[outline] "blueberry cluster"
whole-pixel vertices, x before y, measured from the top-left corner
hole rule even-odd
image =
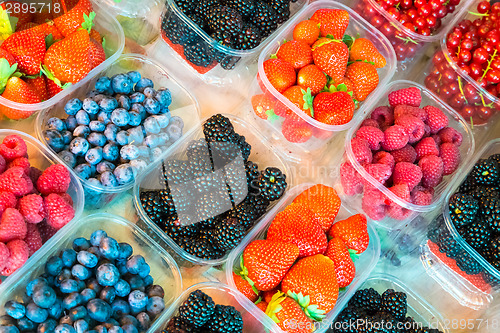
[[[111,77],[102,76],[95,82],[95,90],[90,91],[85,99],[73,98],[66,103],[64,109],[68,117],[64,119],[53,117],[47,121],[43,135],[46,142],[81,178],[87,180],[90,184],[108,187],[114,187],[132,182],[138,172],[142,170],[168,147],[182,136],[184,124],[180,117],[170,115],[169,107],[172,101],[171,93],[166,87],[155,90],[153,81],[148,78],[142,78],[140,72],[132,71],[127,73],[117,74]]]
[[[137,333],[147,331],[155,319],[164,309],[164,291],[161,286],[153,284],[149,266],[141,255],[133,255],[133,247],[127,243],[119,243],[100,229],[91,234],[90,240],[83,238],[75,238],[71,248],[66,249],[57,256],[50,257],[45,264],[45,272],[28,283],[23,296],[7,302],[4,307],[6,315],[0,318],[0,332],[109,333]]]

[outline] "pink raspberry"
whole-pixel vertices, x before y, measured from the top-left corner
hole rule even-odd
[[[370,126],[363,126],[358,129],[355,136],[366,140],[370,149],[373,150],[379,150],[381,142],[384,140],[384,133],[378,128],[377,128]]]
[[[71,181],[70,174],[68,170],[64,165],[60,164],[54,164],[47,168],[38,179],[36,184],[38,191],[44,195],[47,195],[51,193],[62,193],[67,191],[69,187]]]
[[[429,137],[431,134],[431,130],[430,128],[426,123],[424,127],[424,133],[425,131],[423,138]]]
[[[408,144],[404,147],[400,149],[391,152],[392,155],[395,162],[395,163],[404,162],[414,163],[416,160],[417,154],[415,150],[412,146]]]
[[[5,267],[7,264],[10,254],[8,247],[4,244],[5,243],[0,242],[0,271],[2,271]]]
[[[362,193],[363,189],[363,185],[361,181],[361,177],[359,174],[349,162],[345,162],[341,164],[340,171],[340,176],[342,188],[346,195],[351,196],[355,195],[359,193]]]
[[[27,146],[24,140],[20,136],[16,135],[10,135],[5,137],[0,147],[0,154],[8,161],[14,160],[19,157],[27,157]]]
[[[411,215],[411,211],[401,206],[390,199],[386,197],[386,204],[388,204],[387,214],[394,219],[401,220],[405,219]],[[392,192],[397,196],[406,202],[410,202],[411,198],[409,189],[407,184],[398,184],[388,189]]]
[[[47,212],[47,223],[54,228],[58,230],[60,229],[73,219],[75,213],[73,207],[66,202],[62,197],[55,193],[51,193],[44,199],[46,214]]]
[[[394,193],[397,197],[401,198],[403,201],[410,202],[410,191],[407,183],[401,183],[393,186],[389,188],[390,191]],[[390,198],[386,198],[386,204],[388,205],[393,204],[393,202]]]
[[[409,88],[402,89],[395,91],[391,92],[388,96],[388,100],[390,105],[394,107],[398,105],[406,105],[410,106],[419,107],[422,99],[420,89],[416,87],[411,87]]]
[[[7,163],[2,155],[0,155],[0,174],[4,172],[5,171],[7,167]]]
[[[429,136],[433,138],[436,143],[437,147],[438,146],[442,143],[441,138],[438,134],[432,134],[434,135]]]
[[[26,175],[29,175],[30,169],[30,164],[29,160],[25,157],[19,157],[9,162],[7,167],[9,168],[16,167],[22,167]]]
[[[386,214],[387,207],[384,201],[385,196],[378,190],[373,188],[364,192],[362,200],[362,208],[365,214],[371,219],[377,221],[383,220],[385,218]]]
[[[451,127],[445,127],[438,132],[438,134],[440,138],[442,143],[443,143],[447,142],[452,143],[458,146],[461,146],[463,139],[463,138],[462,134],[455,129]]]
[[[392,171],[389,165],[383,164],[369,164],[364,166],[366,172],[372,176],[377,182],[383,185],[384,185],[387,180],[391,177],[392,173]],[[368,180],[364,179],[363,178],[363,182],[366,187],[373,187],[373,186]]]
[[[29,255],[31,256],[43,245],[41,236],[40,235],[37,225],[32,224],[28,224],[27,227],[27,234],[24,240],[27,245],[29,249]]]
[[[425,206],[426,206],[431,204],[433,200],[434,190],[431,188],[426,188],[422,186],[416,186],[411,193],[411,202],[416,205]]]
[[[390,153],[383,151],[379,151],[374,155],[373,159],[373,163],[376,164],[385,164],[389,166],[391,170],[392,171],[395,165],[395,161],[394,157]]]
[[[417,160],[419,160],[423,157],[425,156],[432,155],[439,156],[439,149],[436,143],[432,137],[428,137],[423,139],[415,146],[415,150],[417,154]]]
[[[373,162],[372,161],[372,157],[373,159],[372,153],[370,149],[366,140],[361,138],[356,137],[352,139],[351,138],[351,143],[352,151],[357,162],[361,164],[362,165]]]
[[[372,111],[371,115],[371,119],[375,120],[380,125],[378,126],[382,129],[388,128],[386,127],[393,125],[394,121],[394,116],[393,111],[390,107],[384,106],[380,106],[378,107]]]
[[[66,202],[70,205],[73,206],[73,200],[71,196],[67,193],[58,193],[59,197],[60,195],[64,200]]]
[[[400,162],[395,165],[393,176],[393,183],[397,185],[400,184],[406,184],[410,191],[417,185],[419,184],[422,179],[422,171],[419,166],[412,163],[406,162]]]
[[[384,150],[391,151],[403,148],[409,141],[409,137],[405,130],[402,126],[398,125],[394,125],[387,128],[384,133],[384,140],[382,143],[382,147]]]
[[[26,223],[23,218],[19,211],[13,208],[7,208],[2,215],[0,222],[0,242],[8,242],[15,239],[22,239],[26,236],[27,228]]]
[[[6,267],[0,272],[0,275],[9,276],[12,274],[18,269],[24,265],[24,263],[28,260],[29,256],[29,249],[26,243],[22,240],[13,240],[7,243],[10,254]]]
[[[423,108],[426,112],[428,116],[427,124],[429,125],[432,134],[436,134],[437,133],[442,129],[448,126],[449,122],[448,118],[444,112],[438,108],[430,105],[428,105]]]
[[[394,203],[388,207],[387,211],[387,215],[390,217],[399,221],[402,221],[410,217],[413,211],[409,210]]]
[[[28,175],[29,175],[30,179],[31,179],[33,184],[36,184],[38,179],[41,175],[43,172],[39,169],[35,167],[31,166],[33,167],[30,167],[30,171]]]
[[[14,167],[7,169],[4,173],[0,175],[0,191],[7,191],[19,197],[27,194],[33,192],[33,184],[28,176],[24,172],[23,168],[19,167]]]
[[[405,130],[409,137],[409,143],[414,143],[418,141],[422,138],[425,133],[424,127],[425,125],[420,119],[411,115],[404,115],[396,119],[395,124],[402,126],[406,129]]]
[[[380,127],[377,121],[373,119],[369,118],[367,119],[366,119],[362,122],[361,126],[371,126],[376,128],[380,128]]]
[[[436,186],[441,182],[443,178],[444,168],[443,160],[439,157],[434,155],[428,155],[419,160],[418,164],[422,170],[423,177],[422,180],[422,185],[428,188],[432,188]]]
[[[2,215],[6,208],[15,208],[17,204],[17,199],[12,193],[8,192],[0,192],[0,216]]]
[[[440,156],[443,161],[444,171],[444,175],[449,175],[453,173],[458,167],[461,159],[461,155],[460,151],[456,145],[452,143],[442,143],[439,148],[440,152]]]
[[[427,121],[427,113],[422,109],[418,107],[416,107],[405,105],[399,105],[395,107],[394,111],[394,115],[395,119],[397,119],[402,116],[405,115],[410,115],[414,116],[418,118],[423,122]]]
[[[19,201],[19,210],[22,215],[26,221],[26,222],[31,223],[38,223],[42,221],[45,217],[45,212],[43,202],[43,198],[39,195],[35,194],[31,194],[21,198]]]
[[[45,220],[38,224],[36,224],[37,227],[43,243],[47,242],[51,237],[57,233],[57,229],[54,228],[47,223],[46,220]]]

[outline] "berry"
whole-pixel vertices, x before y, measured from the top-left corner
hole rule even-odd
[[[276,54],[277,58],[285,61],[289,63],[293,66],[295,70],[298,70],[313,62],[311,49],[307,43],[301,41],[291,40],[281,45]]]
[[[433,155],[428,155],[421,158],[418,163],[422,171],[422,184],[424,187],[431,188],[435,187],[440,184],[443,178],[444,172],[444,165],[442,160],[440,157]]]
[[[471,176],[472,176],[476,184],[487,185],[496,185],[500,179],[499,166],[497,162],[493,159],[484,159],[477,161],[471,172]]]
[[[440,156],[443,160],[444,170],[444,175],[449,175],[456,171],[459,165],[461,159],[461,155],[460,151],[457,146],[451,143],[444,143],[439,146]]]
[[[452,143],[458,146],[460,146],[462,142],[463,138],[462,134],[455,129],[451,127],[445,127],[438,132],[438,134],[441,140],[441,143],[445,143],[447,142]]]
[[[6,244],[10,254],[9,258],[5,267],[0,273],[1,275],[8,276],[15,272],[18,269],[28,260],[29,254],[29,249],[27,245],[24,241],[20,240],[12,240]]]
[[[261,176],[257,179],[256,184],[259,190],[260,195],[265,199],[272,201],[279,199],[283,195],[285,191],[287,186],[286,179],[286,175],[282,173],[280,169],[272,167],[268,167],[262,172]]]
[[[293,40],[303,41],[309,45],[314,44],[319,37],[320,33],[320,30],[317,22],[310,20],[302,21],[295,25],[293,32]]]
[[[404,127],[409,136],[409,144],[415,143],[421,140],[425,133],[424,126],[424,122],[418,118],[410,115],[404,115],[396,118],[395,123],[396,124]]]
[[[27,227],[22,215],[16,209],[12,208],[7,208],[4,212],[1,217],[0,224],[0,242],[6,243],[12,240],[19,239],[23,239],[26,235],[27,231]]]
[[[405,293],[401,292],[396,292],[391,289],[387,289],[382,295],[381,303],[383,310],[387,311],[391,315],[398,320],[402,320],[406,317],[407,309],[407,297]]]
[[[421,102],[421,93],[419,88],[415,87],[411,87],[409,88],[402,89],[395,91],[391,92],[388,96],[389,104],[393,107],[400,105],[406,105],[410,106],[419,107]]]
[[[44,200],[45,207],[47,216],[47,223],[52,227],[58,230],[61,228],[73,219],[75,212],[72,206],[65,201],[60,195],[54,193],[50,193]]]
[[[6,161],[11,161],[17,158],[21,157],[25,157],[27,153],[27,145],[21,137],[17,135],[7,135],[3,140],[1,145],[0,143],[0,153]]]
[[[206,324],[210,319],[214,313],[216,306],[211,297],[199,290],[196,290],[190,294],[186,300],[179,308],[179,315],[181,319],[192,324],[197,327],[200,327]]]
[[[287,62],[283,60],[279,59],[269,59],[264,62],[263,67],[267,78],[271,84],[278,92],[283,93],[287,89],[295,84],[296,80],[296,74],[293,66]]]
[[[371,163],[373,159],[373,157],[372,152],[368,146],[368,143],[365,139],[356,137],[352,139],[351,140],[351,146],[352,152],[356,161],[362,165]]]
[[[47,195],[51,193],[62,193],[67,192],[70,184],[71,180],[69,172],[65,166],[60,164],[56,164],[48,167],[37,180],[36,187],[43,195]]]
[[[363,189],[363,185],[361,176],[359,174],[349,162],[345,162],[341,164],[340,172],[341,184],[344,192],[348,195],[354,195],[360,193],[362,193]]]
[[[373,110],[371,114],[371,119],[374,119],[378,123],[380,128],[383,130],[388,127],[394,124],[394,114],[390,108],[386,106],[380,106]]]
[[[424,106],[423,110],[427,113],[428,117],[427,124],[429,125],[432,134],[436,134],[437,133],[442,129],[448,126],[449,123],[448,118],[443,111],[436,107],[428,105],[430,106]]]
[[[439,156],[440,152],[438,146],[435,141],[432,137],[426,137],[416,144],[415,149],[417,156],[417,160],[419,160],[426,156],[432,156],[430,155]]]
[[[393,180],[394,184],[407,184],[410,191],[419,184],[422,179],[423,175],[422,169],[418,166],[412,163],[406,162],[400,162],[396,163],[393,174]]]
[[[450,217],[452,221],[455,226],[460,227],[468,224],[474,221],[478,212],[479,207],[477,202],[471,195],[465,194],[456,193],[450,198],[449,205],[449,209]]]
[[[390,154],[393,158],[394,163],[405,162],[413,163],[415,162],[417,158],[417,154],[413,146],[412,146],[408,144],[404,147],[400,149],[392,151]]]
[[[31,180],[25,173],[23,167],[13,167],[8,169],[0,175],[0,191],[10,192],[16,196],[20,197],[25,195],[29,193],[33,190],[33,184]]]
[[[409,137],[404,127],[398,125],[394,125],[387,128],[384,132],[384,139],[382,142],[382,148],[388,151],[391,151],[403,148],[409,142]]]
[[[387,180],[391,177],[392,173],[392,171],[389,165],[385,164],[367,164],[369,165],[365,165],[365,171],[374,178],[377,182],[381,184],[385,184]],[[364,185],[368,188],[373,186],[367,179],[363,179],[363,181]]]
[[[368,143],[369,148],[372,150],[379,150],[381,142],[383,141],[385,137],[383,132],[379,129],[371,126],[363,126],[358,129],[356,133],[356,137],[359,137],[365,139]]]
[[[211,332],[218,333],[235,333],[242,332],[243,328],[243,321],[241,313],[232,306],[228,306],[222,305],[217,304],[210,320],[207,322],[206,326]]]

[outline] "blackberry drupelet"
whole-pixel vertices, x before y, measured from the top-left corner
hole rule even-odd
[[[487,248],[491,241],[491,232],[489,227],[487,223],[486,224],[484,220],[480,219],[471,223],[465,227],[465,233],[464,237],[468,244],[472,246],[475,249],[479,251]]]
[[[277,21],[278,24],[281,24],[288,20],[290,16],[290,0],[271,0],[270,3],[271,8],[273,8],[276,13]]]
[[[214,240],[215,238],[216,247],[222,251],[229,251],[236,247],[244,236],[246,231],[240,224],[236,218],[227,218],[229,219],[224,219],[215,225],[213,232]]]
[[[372,314],[380,309],[382,302],[382,298],[380,294],[372,288],[367,289],[358,290],[354,295],[349,302],[349,307],[356,308],[360,308],[366,310],[370,314]]]
[[[468,224],[472,222],[475,218],[477,214],[479,208],[478,203],[473,197],[473,196],[468,194],[456,193],[450,198],[449,205],[449,209],[450,217],[452,221],[455,226],[460,227]]]
[[[227,6],[223,6],[221,7],[217,7],[210,9],[207,15],[207,24],[211,31],[220,31],[225,35],[233,37],[237,35],[240,31],[243,25],[243,21],[241,16],[239,12],[234,9]]]
[[[479,263],[466,252],[462,251],[457,257],[456,260],[458,267],[463,271],[470,275],[479,274],[482,270],[482,268]]]
[[[140,194],[140,201],[143,208],[145,212],[152,221],[156,224],[162,227],[165,216],[166,211],[164,206],[164,202],[160,196],[160,191],[156,190],[152,190],[148,191],[142,191]]]
[[[445,253],[448,257],[452,258],[456,258],[459,254],[463,252],[463,248],[460,245],[449,232],[447,228],[443,224],[443,227],[437,237],[436,243],[439,247],[440,252]]]
[[[229,7],[235,9],[244,18],[250,18],[254,12],[256,7],[256,4],[254,0],[226,0],[225,4]]]
[[[186,35],[189,34],[188,28],[184,22],[180,18],[174,14],[170,15],[164,15],[162,22],[162,30],[165,34],[165,35],[172,43],[177,44],[183,44],[186,38]]]
[[[167,160],[162,163],[162,176],[166,186],[180,185],[186,183],[192,179],[192,175],[188,172],[189,166],[187,161],[177,160]]]
[[[185,226],[174,226],[170,227],[167,231],[167,235],[175,241],[195,236],[199,231],[199,228],[197,223],[194,224]]]
[[[225,70],[230,70],[234,69],[237,63],[241,58],[242,57],[234,56],[225,56],[220,62],[221,67]]]
[[[241,314],[232,306],[220,305],[216,305],[214,313],[212,317],[206,324],[204,327],[208,329],[212,333],[238,333],[242,332],[243,328],[243,320]]]
[[[493,233],[500,233],[500,199],[494,197],[492,198],[483,199],[480,208],[480,212],[483,220],[489,226]]]
[[[200,0],[198,4],[194,9],[194,13],[198,15],[206,20],[207,19],[207,15],[209,11],[211,8],[220,7],[223,3],[219,0]]]
[[[179,315],[180,319],[193,325],[197,327],[200,327],[206,324],[209,319],[211,318],[215,311],[216,306],[214,302],[211,297],[199,290],[196,290],[190,294],[186,300],[179,308]]]
[[[401,292],[397,292],[391,289],[388,289],[382,294],[381,299],[382,297],[381,304],[383,309],[388,313],[392,315],[395,319],[402,320],[406,317],[407,309],[407,297],[405,293]]]
[[[184,54],[187,60],[196,66],[207,67],[213,62],[212,53],[209,46],[202,40],[197,40],[184,46]]]
[[[186,14],[191,13],[198,3],[198,0],[175,0],[174,2],[181,11]]]
[[[500,167],[500,154],[493,154],[495,155],[491,155],[488,159],[496,161],[499,165]]]
[[[256,5],[256,9],[250,21],[256,26],[259,31],[262,38],[265,38],[272,34],[277,28],[277,15],[274,9],[270,7],[266,2],[258,1]]]
[[[279,199],[283,195],[285,191],[287,186],[286,179],[286,175],[281,172],[281,170],[275,167],[267,167],[261,174],[256,182],[257,187],[258,185],[260,195],[265,199],[272,201]]]
[[[246,175],[247,177],[247,182],[249,185],[260,176],[260,173],[257,164],[251,161],[247,161],[245,164]]]
[[[184,321],[178,316],[174,316],[169,322],[167,325],[166,329],[161,332],[164,333],[195,333],[196,331],[196,327],[186,321]]]
[[[499,173],[499,166],[496,160],[492,159],[480,159],[474,166],[471,172],[473,178],[477,184],[488,185],[497,185],[499,181],[500,174]]]
[[[252,49],[256,47],[260,44],[261,40],[261,36],[259,30],[253,25],[249,23],[245,23],[242,28],[240,33],[236,36],[235,41],[235,48],[241,50],[248,50]]]

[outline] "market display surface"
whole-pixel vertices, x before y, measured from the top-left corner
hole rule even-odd
[[[356,0],[147,0],[54,0],[39,3],[10,0],[0,4],[0,333],[32,332],[91,333],[387,332],[435,333],[500,331],[500,153],[499,149],[500,3],[496,0]]]

